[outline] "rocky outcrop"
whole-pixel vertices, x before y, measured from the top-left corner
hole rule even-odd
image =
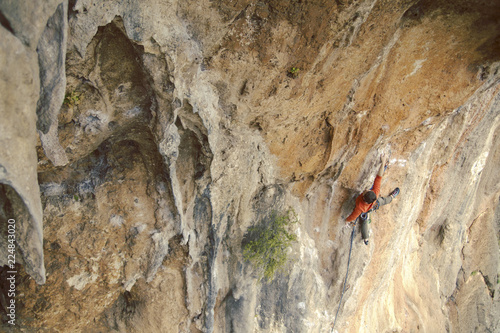
[[[56,166],[61,166],[68,163],[66,155],[59,143],[58,132],[57,128],[58,122],[58,114],[65,97],[66,79],[65,70],[67,35],[67,0],[58,6],[56,11],[53,16],[49,19],[37,47],[38,59],[40,70],[40,96],[37,103],[37,128],[39,132],[40,139],[46,155],[52,162]]]
[[[9,219],[16,219],[17,260],[16,329],[85,332],[330,332],[334,321],[338,332],[450,332],[495,331],[499,328],[499,156],[500,67],[498,49],[500,6],[480,1],[316,1],[148,1],[75,1],[42,3],[37,16],[34,7],[5,1],[0,5],[2,28],[1,129],[0,176],[2,265],[8,264],[7,227]],[[273,281],[259,281],[254,267],[242,259],[242,246],[249,228],[290,207],[296,211],[301,223],[294,229],[299,241],[288,250],[289,264]],[[402,194],[372,215],[370,244],[365,247],[356,229],[350,257],[351,228],[344,223],[358,193],[370,187],[379,166],[381,153],[388,155],[390,163],[381,187],[384,195],[398,185]],[[1,305],[6,309],[8,285],[2,285]],[[6,265],[0,273],[4,284]],[[343,286],[349,260],[349,276]],[[4,328],[13,329],[5,319]]]
[[[19,251],[14,259],[24,264],[26,271],[39,283],[45,283],[45,271],[42,244],[42,208],[37,177],[37,159],[35,147],[37,143],[36,124],[36,105],[40,89],[39,68],[36,47],[49,17],[54,12],[57,5],[56,1],[43,2],[37,1],[25,6],[13,1],[3,1],[0,5],[2,32],[0,41],[2,52],[0,69],[2,97],[0,107],[2,120],[0,141],[4,148],[0,153],[0,191],[2,211],[2,230],[1,265],[8,265],[7,221],[15,217],[17,247]]]

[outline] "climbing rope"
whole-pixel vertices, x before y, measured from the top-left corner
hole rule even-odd
[[[355,232],[355,224],[352,229],[350,244],[349,255],[348,257],[347,270],[345,278],[342,292],[341,297],[339,303],[338,309],[336,313],[335,319],[333,324],[331,332],[333,333],[334,332],[334,328],[336,323],[338,314],[341,306],[343,297],[345,292],[349,270],[349,266],[351,257],[352,248]]]

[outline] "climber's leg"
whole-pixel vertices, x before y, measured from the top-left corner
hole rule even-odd
[[[380,197],[377,199],[379,203],[379,207],[385,205],[390,204],[392,202],[393,198],[393,197],[389,195],[390,196],[384,197]]]
[[[369,218],[368,213],[364,213],[360,215],[361,229],[362,238],[364,242],[367,246],[368,243],[369,233],[369,223],[370,219]]]
[[[387,197],[380,197],[377,199],[379,203],[379,207],[391,203],[394,198],[398,195],[400,191],[399,188],[395,188]]]

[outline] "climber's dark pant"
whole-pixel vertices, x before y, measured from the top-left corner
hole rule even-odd
[[[389,196],[385,197],[381,197],[377,199],[379,203],[379,207],[385,205],[386,205],[392,202],[393,198],[390,194]]]
[[[360,215],[359,219],[361,223],[361,229],[362,239],[366,241],[369,237],[369,225],[370,221],[369,212],[368,213],[364,213]],[[393,198],[392,196],[388,196],[386,197],[381,197],[377,199],[378,203],[378,205],[377,209],[381,206],[386,205],[392,202]]]

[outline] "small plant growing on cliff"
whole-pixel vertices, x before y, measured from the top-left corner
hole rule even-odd
[[[63,104],[69,107],[73,107],[80,104],[81,98],[81,93],[74,91],[66,93]]]
[[[292,78],[297,78],[299,74],[300,70],[300,69],[296,67],[293,67],[288,70],[288,76],[290,76]]]
[[[297,215],[293,209],[289,209],[285,214],[279,214],[273,211],[268,222],[270,222],[265,225],[250,228],[251,240],[244,245],[243,252],[244,259],[252,263],[259,272],[259,279],[265,278],[268,281],[273,279],[277,271],[281,270],[287,262],[287,248],[291,246],[297,240],[297,236],[291,229],[294,224],[298,223]]]

